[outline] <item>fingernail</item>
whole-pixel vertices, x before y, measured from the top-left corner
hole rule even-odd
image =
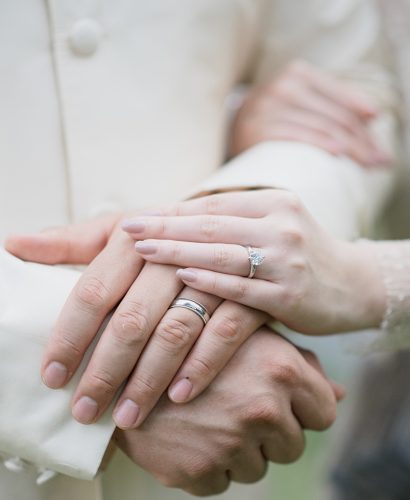
[[[183,281],[191,282],[195,282],[197,278],[197,273],[193,271],[184,269],[179,269],[176,273],[177,276]]]
[[[72,410],[72,414],[77,421],[84,424],[88,424],[92,423],[95,419],[97,415],[98,411],[98,405],[96,401],[91,398],[87,396],[83,396],[77,401]]]
[[[67,379],[68,374],[68,370],[62,363],[53,361],[48,365],[43,374],[43,381],[49,388],[56,389],[61,388],[65,383]]]
[[[145,230],[146,229],[146,225],[144,221],[138,221],[130,219],[122,222],[122,229],[128,232],[141,232]]]
[[[170,388],[169,395],[171,400],[177,403],[182,403],[186,401],[189,397],[193,389],[193,385],[191,381],[187,378],[186,378],[177,382],[174,386]]]
[[[150,243],[143,241],[138,241],[135,245],[136,250],[140,253],[147,255],[149,254],[153,254],[157,251],[158,247],[158,245],[154,243]]]
[[[113,418],[117,426],[122,429],[132,428],[136,423],[140,410],[139,406],[136,403],[129,399],[125,399],[120,405],[114,412]]]

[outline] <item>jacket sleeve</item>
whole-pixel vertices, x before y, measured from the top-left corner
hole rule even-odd
[[[54,471],[82,479],[91,479],[97,472],[114,429],[114,425],[109,412],[99,423],[89,426],[80,425],[72,417],[70,411],[70,400],[86,364],[86,358],[78,373],[65,389],[53,391],[45,387],[40,378],[40,366],[44,347],[59,312],[79,276],[77,271],[23,262],[0,249],[0,350],[1,354],[0,373],[0,452],[5,458],[5,466],[12,470],[24,469],[28,463],[37,468],[39,483],[52,476]]]

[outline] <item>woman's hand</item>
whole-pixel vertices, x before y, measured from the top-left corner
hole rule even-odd
[[[378,110],[361,90],[330,74],[303,61],[297,61],[288,65],[281,74],[263,85],[252,89],[246,98],[233,123],[230,146],[230,155],[234,156],[261,142],[271,140],[279,140],[301,142],[315,146],[337,156],[347,156],[363,166],[371,167],[388,163],[391,159],[377,144],[373,138],[370,128],[371,121],[377,116]]]
[[[177,265],[188,269],[179,270],[178,275],[184,283],[193,288],[231,300],[268,313],[290,328],[306,334],[326,334],[379,326],[385,309],[384,288],[371,247],[336,240],[317,224],[295,195],[285,190],[261,190],[248,192],[222,194],[181,203],[176,209],[171,209],[166,216],[139,217],[125,222],[122,227],[137,241],[136,249],[147,261]],[[257,267],[254,279],[249,279],[250,264],[247,246],[255,247],[263,257],[263,262]]]

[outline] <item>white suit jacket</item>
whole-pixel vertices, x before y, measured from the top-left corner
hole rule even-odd
[[[341,237],[353,238],[365,233],[385,202],[391,187],[392,174],[366,172],[347,159],[335,158],[310,146],[287,143],[267,143],[256,147],[222,168],[226,125],[225,98],[239,81],[259,82],[276,73],[289,61],[300,57],[361,85],[383,110],[374,130],[388,149],[393,150],[395,96],[380,34],[380,21],[370,0],[308,0],[304,2],[284,0],[179,0],[126,1],[92,0],[4,0],[1,5],[0,26],[0,238],[12,231],[33,231],[110,212],[163,204],[193,193],[245,186],[278,186],[295,190],[324,225]],[[26,467],[12,457],[19,457],[34,464],[42,481],[51,469],[79,478],[93,478],[114,428],[109,416],[96,426],[82,426],[74,422],[67,410],[74,383],[63,391],[49,391],[40,384],[39,369],[42,349],[64,300],[78,277],[78,272],[23,263],[1,252],[0,261],[0,448],[10,469]],[[101,494],[98,482],[71,491],[72,498],[92,498]],[[24,491],[25,498],[52,498],[47,489],[40,494],[32,489]],[[109,497],[128,499],[123,480]],[[105,477],[117,475],[112,467]]]

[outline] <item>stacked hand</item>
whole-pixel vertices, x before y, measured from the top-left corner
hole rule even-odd
[[[220,348],[232,353],[240,339],[252,335],[206,392],[188,406],[174,404],[164,395],[148,419],[138,429],[115,433],[118,443],[134,461],[149,471],[165,484],[182,488],[194,494],[218,493],[227,487],[230,481],[254,482],[264,474],[267,460],[283,463],[296,459],[304,449],[303,429],[325,430],[335,419],[336,401],[343,396],[343,390],[327,380],[313,354],[297,348],[269,330],[256,330],[266,319],[264,314],[226,301],[227,310],[208,334],[209,338],[203,345],[217,354]],[[75,306],[71,317],[62,315],[68,329],[61,331],[58,325],[48,351],[57,356],[73,354],[59,360],[67,364],[83,357],[77,346],[76,327],[90,339],[90,312],[98,312],[92,299],[102,303],[99,291],[110,276],[109,269],[125,280],[122,270],[128,271],[135,260],[143,269],[133,282],[131,289],[146,272],[158,279],[146,282],[139,300],[158,299],[166,285],[162,278],[169,280],[176,291],[182,287],[175,275],[175,268],[153,264],[143,267],[142,259],[136,259],[132,240],[117,227],[116,221],[108,218],[81,225],[47,231],[39,235],[9,238],[8,248],[22,257],[53,263],[62,262],[86,262],[90,256],[97,254],[67,304],[67,308]],[[115,391],[100,378],[98,369],[112,380],[124,373],[124,360],[131,365],[133,357],[137,362],[140,344],[133,344],[134,336],[140,333],[138,325],[124,332],[124,342],[117,342],[117,332],[108,325],[73,400],[74,406],[82,387],[87,387],[104,402],[111,399]],[[160,337],[152,347],[151,364],[142,365],[154,378],[159,375],[158,394],[162,392],[159,385],[165,376],[175,359],[182,359],[181,352],[187,355],[183,342],[176,343]],[[163,320],[163,335],[174,336],[173,323],[166,322],[166,315],[172,313],[184,313],[184,327],[191,340],[199,335],[203,325],[192,312],[180,309],[168,311]],[[154,405],[158,395],[141,384],[136,386],[135,381],[141,369],[138,362],[129,383],[139,404],[150,397]],[[81,287],[89,283],[101,283],[99,288],[89,288],[88,302],[81,294]],[[191,365],[209,379],[209,366],[195,362]],[[209,306],[218,302],[213,296],[193,296]],[[151,341],[159,330],[157,325],[140,361],[150,352]],[[116,260],[116,252],[123,248],[122,261]],[[195,347],[187,364],[188,370],[195,357]],[[63,386],[69,378],[61,378],[60,382]],[[108,344],[109,353],[105,351],[104,341]],[[102,361],[108,365],[99,368]],[[103,413],[104,405],[96,418]],[[209,357],[210,366],[215,361]],[[142,409],[148,413],[148,405]]]
[[[164,211],[164,216],[140,217],[124,222],[123,228],[138,241],[135,249],[148,261],[185,267],[177,272],[178,277],[186,284],[196,289],[258,309],[279,320],[290,328],[306,334],[327,334],[380,326],[385,309],[385,294],[376,259],[369,246],[345,242],[337,240],[319,226],[296,196],[286,190],[262,190],[222,194],[181,203]],[[250,251],[260,255],[255,267],[255,276],[250,280]]]

